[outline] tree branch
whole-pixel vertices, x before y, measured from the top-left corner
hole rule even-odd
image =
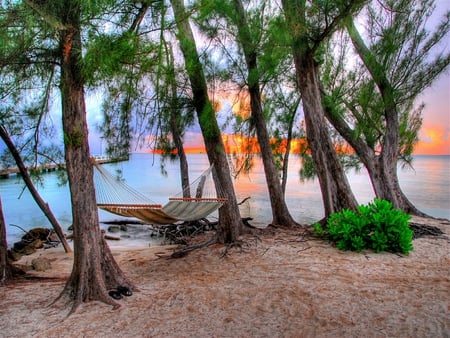
[[[42,7],[31,0],[25,0],[25,3],[39,14],[44,20],[45,21],[57,31],[62,30],[68,29],[70,27],[67,25],[65,25],[60,21],[56,18],[45,11]]]

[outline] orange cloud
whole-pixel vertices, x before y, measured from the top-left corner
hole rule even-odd
[[[443,128],[445,127],[433,125],[435,126],[431,126],[423,128],[419,134],[419,141],[414,150],[414,154],[419,155],[450,155],[450,131]]]
[[[249,137],[239,134],[222,134],[222,138],[225,148],[225,152],[228,154],[243,154],[247,153],[256,154],[260,153],[260,146],[256,137]],[[185,136],[184,149],[186,153],[205,153],[206,151],[201,133],[187,132]],[[290,153],[295,154],[300,154],[307,151],[307,143],[306,139],[293,139],[291,142]],[[287,140],[281,140],[271,139],[270,141],[274,152],[285,153],[287,148]],[[354,152],[353,149],[344,143],[345,144],[336,144],[335,147],[336,151],[340,154],[349,154]],[[144,151],[147,152],[160,154],[164,151],[161,149],[152,149],[154,148]],[[173,154],[177,154],[177,150],[173,150]]]

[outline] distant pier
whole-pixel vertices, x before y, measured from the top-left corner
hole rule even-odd
[[[27,170],[44,173],[46,172],[50,172],[58,170],[64,170],[66,165],[65,163],[50,163],[32,167],[27,167]],[[95,158],[96,162],[100,164],[111,163],[126,161],[129,159],[129,156],[115,157],[103,156],[94,155],[93,158]],[[10,177],[10,175],[20,175],[20,171],[18,167],[10,167],[8,168],[0,168],[0,179],[6,179]]]

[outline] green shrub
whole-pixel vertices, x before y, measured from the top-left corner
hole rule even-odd
[[[398,252],[406,254],[413,250],[412,241],[413,232],[409,227],[408,221],[412,218],[402,211],[394,208],[390,202],[376,198],[373,202],[366,205],[362,205],[358,207],[357,211],[346,210],[330,215],[327,221],[327,225],[325,229],[318,223],[313,225],[316,234],[320,236],[327,236],[333,241],[337,243],[337,247],[342,250],[350,250],[359,252],[364,249],[371,249],[377,252],[386,251]]]

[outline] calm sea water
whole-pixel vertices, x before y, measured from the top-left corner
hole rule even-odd
[[[399,170],[399,180],[404,193],[419,209],[433,216],[450,219],[450,156],[415,156],[414,161],[414,169]],[[146,154],[132,154],[129,161],[103,165],[114,174],[119,170],[128,184],[148,196],[157,203],[165,204],[168,198],[181,190],[178,162],[165,162],[166,175],[161,175],[159,155]],[[49,223],[28,192],[20,178],[11,175],[10,179],[0,179],[0,192],[7,229],[7,236],[9,245],[20,239],[23,233],[15,224],[27,230],[36,227],[50,227]],[[286,194],[286,201],[293,218],[302,223],[311,223],[323,217],[323,208],[318,181],[300,182],[298,176],[301,161],[292,155],[289,170],[289,176]],[[247,203],[243,205],[241,212],[243,216],[253,217],[253,225],[264,225],[271,221],[270,205],[261,161],[256,158],[254,168],[250,175],[242,176],[235,180],[235,187],[239,201],[250,196]],[[65,230],[71,225],[70,196],[68,186],[60,186],[55,173],[44,174],[44,185],[38,187],[40,194],[49,205]],[[348,177],[358,202],[362,204],[370,202],[374,197],[368,178],[364,171],[358,173],[353,171],[348,173]],[[205,154],[189,155],[189,167],[191,179],[198,177],[209,165]],[[118,220],[118,216],[99,210],[100,221]]]

